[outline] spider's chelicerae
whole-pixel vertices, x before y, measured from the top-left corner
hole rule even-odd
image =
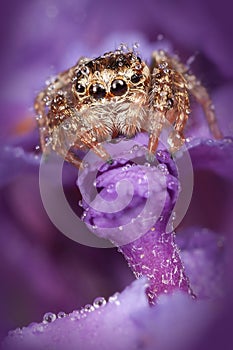
[[[190,112],[189,94],[191,93],[202,106],[210,129],[215,138],[221,138],[221,133],[218,127],[211,100],[206,89],[202,86],[195,76],[189,73],[187,68],[177,57],[173,57],[161,50],[153,52],[151,65],[149,66],[132,50],[118,50],[104,54],[94,59],[81,58],[76,65],[56,76],[36,98],[35,107],[40,133],[42,152],[47,153],[53,150],[60,154],[64,159],[78,167],[80,166],[81,162],[76,153],[77,149],[91,149],[103,159],[109,160],[109,155],[102,145],[103,141],[111,140],[119,135],[130,137],[141,131],[149,132],[148,154],[153,155],[157,148],[159,136],[164,126],[168,124],[172,125],[172,130],[169,135],[168,142],[171,153],[175,152],[181,147],[185,140],[183,131]]]

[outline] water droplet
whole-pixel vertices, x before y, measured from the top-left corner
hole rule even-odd
[[[72,315],[70,318],[71,321],[75,321],[81,318],[80,312],[79,315]]]
[[[152,165],[148,162],[145,162],[144,165],[146,167],[150,167]]]
[[[84,307],[82,307],[79,312],[79,317],[77,318],[81,319],[79,318],[83,318],[87,317],[87,312]]]
[[[38,114],[36,117],[37,122],[38,121],[42,119],[42,114]]]
[[[106,301],[104,297],[98,297],[94,300],[93,305],[95,308],[99,308],[104,306],[106,305]]]
[[[132,149],[135,153],[136,152],[139,150],[139,144],[138,146],[137,144],[133,146]]]
[[[149,198],[150,194],[150,192],[149,191],[145,191],[143,195],[145,198]]]
[[[159,64],[159,68],[162,69],[163,69],[167,68],[168,64],[167,62],[161,62],[163,63]]]
[[[95,310],[95,307],[94,306],[90,304],[86,304],[84,307],[84,310],[87,312],[91,312]]]
[[[82,163],[82,164],[84,168],[88,168],[89,167],[89,163],[86,161]]]
[[[59,318],[63,318],[67,316],[67,314],[65,312],[61,311],[57,314],[58,319]]]
[[[71,128],[71,126],[70,122],[66,121],[62,123],[62,128],[67,131]]]
[[[213,145],[214,143],[215,142],[211,139],[207,139],[206,142],[207,145]]]
[[[47,146],[51,144],[52,140],[52,137],[48,136],[46,136],[44,140],[45,141],[45,145]]]
[[[111,303],[115,303],[117,301],[119,294],[117,291],[116,293],[115,293],[111,296],[109,297],[108,301]]]
[[[51,312],[47,312],[43,317],[43,323],[50,323],[55,321],[56,319],[56,314],[55,314]]]
[[[123,230],[123,227],[121,226],[120,225],[118,229],[121,231]]]
[[[108,193],[112,193],[115,192],[115,188],[114,184],[109,184],[107,187],[107,191]]]
[[[129,49],[127,44],[125,43],[121,43],[118,49],[122,52],[128,51]]]
[[[83,206],[82,200],[79,200],[78,204],[80,207],[84,207]]]
[[[169,174],[168,168],[167,168],[166,164],[160,164],[157,166],[158,170],[159,170],[165,174]]]
[[[81,220],[84,221],[84,220],[87,215],[87,214],[88,213],[84,212],[81,217]]]
[[[141,45],[137,42],[136,41],[133,45],[133,49],[138,49],[140,46]]]
[[[222,143],[227,144],[231,144],[233,141],[231,138],[229,138],[225,137],[222,141]]]
[[[176,183],[173,181],[169,181],[167,185],[168,188],[171,189],[176,189],[177,187]]]

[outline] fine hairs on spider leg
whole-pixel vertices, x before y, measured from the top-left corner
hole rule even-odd
[[[173,154],[180,149],[185,141],[183,132],[190,113],[190,102],[189,95],[193,94],[204,110],[209,127],[214,137],[218,139],[222,137],[214,111],[212,102],[207,91],[200,83],[194,75],[188,73],[188,69],[177,57],[168,55],[164,50],[152,52],[152,63],[150,67],[142,60],[135,48],[130,49],[122,44],[119,49],[106,53],[94,59],[82,58],[71,68],[57,75],[37,97],[35,103],[35,109],[38,115],[37,119],[40,132],[40,139],[42,151],[47,154],[52,150],[58,153],[67,161],[79,168],[81,161],[72,150],[79,149],[87,150],[92,149],[103,161],[111,162],[111,157],[101,143],[110,140],[122,135],[127,137],[132,137],[142,130],[148,132],[149,136],[147,161],[153,162],[160,135],[163,129],[169,124],[173,128],[168,137],[167,141],[170,153]]]

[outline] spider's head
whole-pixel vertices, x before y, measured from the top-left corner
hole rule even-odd
[[[74,68],[74,74],[72,90],[79,102],[83,105],[87,104],[92,105],[107,103],[112,101],[119,102],[127,100],[133,102],[148,92],[150,81],[150,72],[148,67],[144,61],[143,61],[131,51],[124,53],[118,50],[107,53],[92,60],[84,58],[80,60]]]

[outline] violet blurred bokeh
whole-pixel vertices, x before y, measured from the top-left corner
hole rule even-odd
[[[121,42],[140,42],[142,58],[149,59],[150,53],[159,42],[179,54],[183,61],[196,54],[192,69],[207,88],[213,99],[221,128],[225,136],[233,136],[233,127],[231,106],[233,95],[233,78],[232,59],[233,53],[231,15],[232,11],[230,2],[226,0],[221,1],[149,0],[145,2],[120,0],[114,3],[105,0],[11,1],[1,2],[1,81],[0,85],[1,101],[0,157],[1,213],[0,260],[1,282],[0,293],[1,337],[6,335],[8,330],[23,326],[35,321],[39,322],[47,311],[58,312],[62,310],[69,312],[91,302],[97,296],[109,296],[115,292],[123,290],[134,279],[122,256],[113,249],[97,249],[80,245],[70,240],[57,230],[49,220],[41,202],[38,183],[39,161],[30,154],[39,143],[33,108],[33,102],[37,92],[43,87],[46,78],[74,64],[81,55],[96,56],[107,50],[115,49]],[[232,148],[211,148],[204,143],[191,150],[195,178],[193,199],[186,216],[178,229],[182,249],[192,249],[200,243],[184,243],[183,236],[190,228],[205,229],[228,239],[229,253],[232,246],[233,219],[231,215],[233,208]],[[202,348],[208,348],[207,342],[213,339],[212,349],[219,348],[219,344],[226,350],[231,336],[233,303],[227,299],[222,302],[228,304],[221,316],[224,320],[217,319],[200,341]],[[69,178],[65,185],[67,197],[72,204],[77,203],[79,195],[75,184],[77,172],[68,164]],[[210,137],[203,117],[197,121],[191,117],[188,127],[195,132],[196,137]],[[226,289],[232,287],[230,262],[232,258],[229,254]],[[214,263],[206,268],[210,280],[215,267]],[[200,115],[200,107],[193,105],[193,115]],[[194,256],[194,263],[187,259],[187,269],[196,262]],[[193,281],[194,285],[202,272],[201,267],[196,277]],[[209,296],[203,281],[203,294]],[[203,262],[212,255],[202,255]],[[213,295],[218,295],[212,287]]]

